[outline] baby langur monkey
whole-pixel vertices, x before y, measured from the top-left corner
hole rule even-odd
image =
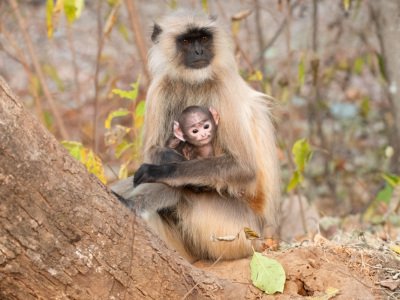
[[[174,149],[184,156],[187,160],[210,157],[214,156],[214,149],[212,143],[215,137],[219,119],[219,115],[213,107],[208,108],[201,106],[188,106],[181,114],[177,120],[174,120],[173,131],[175,138],[170,139],[167,146]]]

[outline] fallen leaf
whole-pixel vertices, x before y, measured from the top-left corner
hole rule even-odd
[[[286,279],[285,272],[281,264],[277,261],[273,259],[268,258],[259,253],[255,252],[250,263],[251,271],[251,278],[253,285],[268,294],[273,294],[277,292],[283,292],[284,287]]]
[[[317,296],[307,297],[307,299],[316,300],[328,300],[334,297],[339,294],[339,290],[337,288],[329,287],[325,290],[325,294],[323,295]]]

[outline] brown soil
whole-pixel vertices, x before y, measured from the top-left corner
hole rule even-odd
[[[276,294],[272,296],[265,295],[262,299],[300,299],[307,296],[311,299],[400,299],[400,257],[393,252],[373,249],[353,245],[343,246],[321,238],[318,242],[307,245],[301,245],[274,252],[265,252],[266,256],[278,260],[284,267],[286,274],[286,282],[283,294]],[[248,285],[256,296],[257,290],[251,285],[250,276],[249,258],[233,262],[219,262],[215,264],[198,262],[194,265],[200,268],[216,274],[220,277],[225,278]],[[338,290],[337,295],[328,297],[326,292],[330,287]],[[386,287],[385,282],[391,282],[390,287]]]

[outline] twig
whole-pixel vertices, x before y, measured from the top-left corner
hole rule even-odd
[[[306,234],[308,233],[307,223],[306,222],[305,213],[302,201],[301,193],[297,187],[295,187],[295,193],[298,200],[299,201],[300,215],[303,229]],[[295,169],[295,166],[289,151],[288,147],[285,147],[285,151],[288,158],[288,162],[292,171],[293,173]]]
[[[302,199],[301,194],[297,186],[295,189],[295,192],[299,203],[300,211],[301,220],[303,228],[304,231],[307,236],[308,233],[308,228],[305,215],[305,210],[304,208]]]
[[[36,55],[36,52],[30,37],[28,34],[26,29],[27,27],[25,20],[20,12],[17,1],[15,0],[7,0],[12,8],[15,15],[17,19],[17,21],[22,33],[26,44],[36,73],[43,89],[44,93],[54,117],[62,138],[67,140],[69,139],[69,135],[66,129],[58,109],[48,87],[41,67],[38,59]]]
[[[98,1],[97,6],[97,21],[98,41],[98,45],[96,59],[96,65],[94,83],[94,104],[93,127],[93,140],[92,147],[95,153],[98,153],[98,145],[97,128],[99,115],[98,110],[99,112],[99,84],[100,62],[101,56],[104,44],[104,36],[102,28],[101,13],[102,1]]]
[[[255,12],[255,22],[257,38],[258,43],[259,53],[264,53],[264,44],[265,44],[261,23],[261,12],[259,0],[254,0]],[[264,55],[260,55],[260,66],[263,72],[264,70],[265,72],[265,62]]]
[[[273,45],[280,35],[285,27],[287,26],[288,22],[287,16],[282,22],[275,33],[270,40],[269,40],[260,53],[259,57],[256,58],[253,62],[253,64],[256,64],[260,62],[263,57],[265,52]],[[290,15],[294,8],[298,6],[299,5],[299,1],[295,1],[290,7]]]
[[[374,1],[370,1],[366,3],[368,3],[370,14],[372,21],[375,25],[377,38],[380,48],[380,52],[383,58],[382,61],[383,65],[382,72],[384,76],[385,82],[388,84],[392,78],[389,71],[388,60],[388,51],[387,46],[388,46],[385,42],[385,34],[384,30],[385,26],[385,22],[382,22],[382,14],[386,10],[382,9],[379,9],[380,5],[374,5]],[[390,168],[392,172],[397,173],[400,169],[398,162],[400,159],[400,142],[398,137],[400,136],[400,128],[397,122],[388,122],[386,119],[388,118],[383,118],[385,124],[388,130],[389,134],[389,143],[393,146],[395,151],[390,160],[391,164]],[[396,121],[396,97],[394,94],[390,93],[388,87],[385,90],[386,97],[390,106],[389,112]]]
[[[150,76],[147,66],[147,50],[141,29],[140,18],[136,6],[135,0],[125,0],[125,1],[129,16],[131,25],[136,43],[137,49],[139,53],[140,58],[142,62],[143,71],[145,79],[146,85],[149,80]]]
[[[285,0],[284,3],[285,10],[286,16],[286,23],[284,36],[285,40],[287,55],[286,64],[286,68],[285,72],[288,79],[287,86],[288,96],[287,94],[287,99],[291,99],[293,94],[293,89],[294,91],[293,85],[295,85],[295,81],[291,80],[292,76],[292,69],[293,55],[291,47],[291,35],[292,13],[292,9],[290,5],[290,0]],[[306,227],[305,230],[307,232]]]
[[[372,290],[378,288],[376,288],[365,283],[359,279],[355,276],[352,275],[352,274],[345,272],[341,270],[336,270],[339,272],[343,274],[343,275],[347,275],[347,276],[352,278],[354,279],[366,287]]]
[[[248,66],[250,72],[254,72],[254,67],[252,62],[248,56],[243,50],[240,45],[241,45],[241,43],[238,39],[237,36],[232,34],[232,39],[234,43],[237,50],[243,58],[243,59]],[[216,1],[217,6],[219,11],[221,15],[224,20],[228,21],[228,17],[227,16],[221,3],[219,2],[221,1]],[[230,18],[229,17],[230,21],[232,21],[232,18]]]
[[[31,68],[28,62],[27,61],[25,56],[23,52],[16,41],[14,37],[5,27],[0,27],[0,34],[1,32],[6,40],[7,45],[10,45],[12,49],[13,49],[15,53],[13,53],[7,49],[4,45],[0,44],[1,49],[13,59],[22,65],[25,70],[31,74]]]
[[[70,24],[68,22],[67,27],[67,36],[69,47],[71,51],[72,64],[74,73],[75,94],[75,99],[78,107],[82,104],[81,101],[81,91],[79,81],[79,70],[77,65],[76,56],[76,52],[72,37],[72,28]]]

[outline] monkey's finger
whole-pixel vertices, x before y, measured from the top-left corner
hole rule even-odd
[[[142,164],[136,172],[135,171],[133,182],[135,187],[141,183],[146,182],[146,177],[147,170],[149,166],[149,164]]]
[[[162,182],[162,179],[164,179],[168,177],[173,175],[176,171],[176,163],[167,163],[169,164],[157,165],[147,164],[143,164],[137,171],[134,176],[134,186],[136,186],[142,183],[157,182]]]

